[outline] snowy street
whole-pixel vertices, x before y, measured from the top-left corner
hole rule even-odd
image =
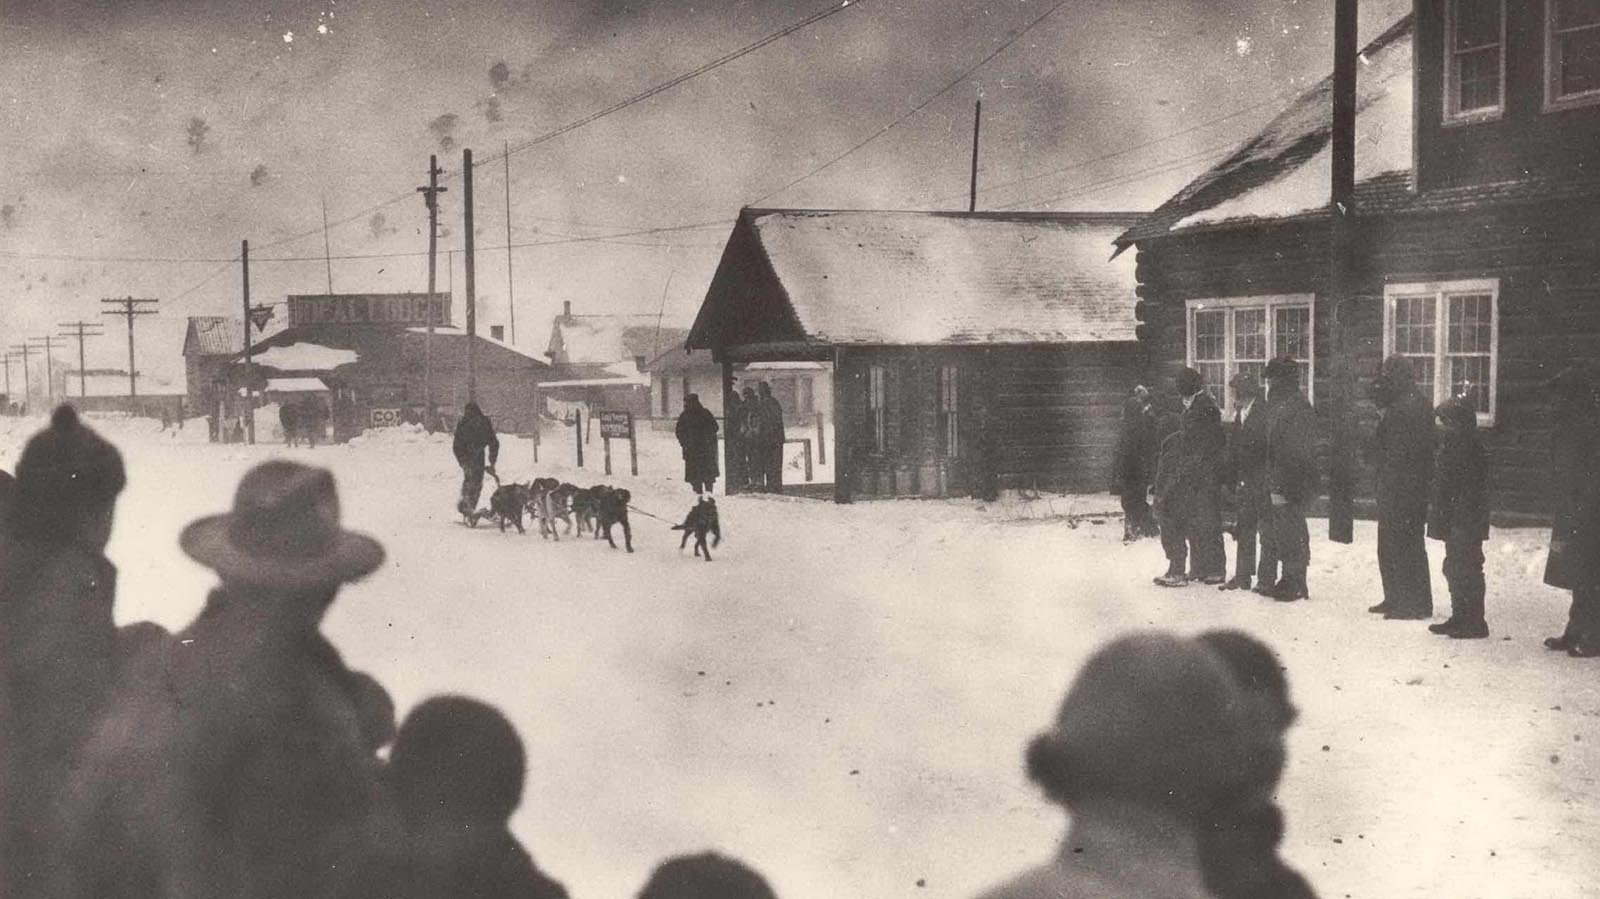
[[[786,897],[966,897],[1053,852],[1064,821],[1023,776],[1023,744],[1049,721],[1074,671],[1101,642],[1132,628],[1245,628],[1281,653],[1300,714],[1281,797],[1289,825],[1284,854],[1326,898],[1599,896],[1600,663],[1547,652],[1539,643],[1563,625],[1567,595],[1541,585],[1545,531],[1496,530],[1486,547],[1490,641],[1454,641],[1429,635],[1422,622],[1385,622],[1363,611],[1377,600],[1373,523],[1359,522],[1354,546],[1328,544],[1325,521],[1312,521],[1311,601],[1289,605],[1201,586],[1163,591],[1149,582],[1164,566],[1155,540],[1124,547],[1117,519],[1071,527],[1047,514],[1116,508],[1114,497],[878,502],[847,506],[783,497],[719,497],[725,538],[710,565],[695,559],[664,522],[634,515],[634,554],[587,539],[555,542],[461,525],[452,510],[460,478],[445,436],[370,431],[354,445],[309,449],[207,445],[202,421],[171,437],[150,421],[99,419],[91,423],[121,448],[130,473],[109,554],[120,570],[117,621],[152,619],[176,630],[196,614],[213,577],[178,550],[177,533],[191,519],[229,508],[238,479],[253,463],[282,454],[335,471],[347,525],[379,538],[389,555],[380,573],[343,591],[324,628],[352,666],[375,674],[404,712],[428,695],[460,691],[498,704],[517,725],[529,749],[530,781],[513,827],[540,864],[579,897],[631,897],[663,856],[714,847],[750,862]],[[534,466],[530,441],[504,436],[499,471],[507,481],[542,475],[629,487],[637,508],[678,521],[694,496],[675,476],[626,477],[626,449],[613,456],[624,476],[602,478],[597,452],[582,473],[561,462]],[[0,420],[0,467],[12,469],[23,442],[42,420]],[[1448,612],[1439,544],[1429,543],[1436,613]],[[652,435],[642,458],[672,461],[671,435]]]

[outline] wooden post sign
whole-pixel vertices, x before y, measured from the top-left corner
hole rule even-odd
[[[621,411],[600,411],[598,415],[604,448],[605,474],[612,475],[610,442],[613,438],[628,440],[630,445],[631,469],[633,475],[637,477],[637,451],[632,413]]]

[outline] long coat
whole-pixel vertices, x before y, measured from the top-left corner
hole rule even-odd
[[[1209,393],[1203,391],[1196,395],[1181,415],[1177,453],[1176,490],[1185,492],[1215,488],[1224,472],[1226,438],[1221,421],[1221,413]]]
[[[760,442],[768,446],[781,446],[785,438],[785,427],[782,407],[777,398],[770,395],[760,398],[758,413],[760,420]]]
[[[718,462],[718,424],[714,415],[702,405],[684,409],[677,419],[675,431],[685,465],[685,480],[693,485],[716,479],[720,474]]]
[[[1138,492],[1148,488],[1154,480],[1158,449],[1155,412],[1136,397],[1130,397],[1123,405],[1119,434],[1113,462],[1112,492]]]
[[[1484,449],[1475,428],[1463,433],[1447,433],[1440,444],[1435,463],[1427,526],[1428,536],[1441,541],[1454,542],[1485,541],[1489,532],[1489,510],[1487,498],[1487,469]]]
[[[1600,482],[1600,425],[1591,419],[1558,424],[1551,441],[1554,507],[1549,554],[1543,580],[1546,584],[1564,589],[1600,584]]]
[[[86,748],[68,800],[66,848],[78,862],[53,896],[152,899],[306,897],[321,899],[393,895],[383,873],[393,870],[401,839],[398,815],[383,789],[361,725],[370,717],[357,706],[365,691],[331,645],[315,632],[295,632],[272,620],[267,598],[217,590],[195,622],[174,638],[158,641],[133,663]]]
[[[1264,423],[1267,433],[1266,460],[1268,489],[1296,505],[1308,502],[1315,497],[1320,485],[1315,452],[1316,420],[1310,404],[1298,389],[1284,389],[1270,398]]]
[[[1430,488],[1435,449],[1432,406],[1413,386],[1399,395],[1379,420],[1375,433],[1374,460],[1377,466],[1377,501],[1380,519],[1424,524]]]
[[[491,421],[485,414],[464,414],[457,424],[453,436],[453,453],[460,466],[482,466],[484,462],[484,451],[488,451],[487,464],[493,466],[497,460],[499,448],[498,439]]]
[[[1269,486],[1267,476],[1268,436],[1268,402],[1262,398],[1257,398],[1249,405],[1248,412],[1242,408],[1236,413],[1233,437],[1227,453],[1228,481],[1239,490],[1238,504],[1241,520],[1251,520],[1269,504]]]

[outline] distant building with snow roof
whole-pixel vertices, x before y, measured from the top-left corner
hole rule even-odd
[[[1356,70],[1354,237],[1347,298],[1330,308],[1332,78],[1310,87],[1239,147],[1117,238],[1121,249],[1137,248],[1139,336],[1162,380],[1183,364],[1195,367],[1229,413],[1236,404],[1225,383],[1234,372],[1259,372],[1269,357],[1289,354],[1301,362],[1303,389],[1315,405],[1329,392],[1330,321],[1337,315],[1346,325],[1346,355],[1363,381],[1376,375],[1382,358],[1395,353],[1412,359],[1424,394],[1436,403],[1463,394],[1475,406],[1491,460],[1491,497],[1498,521],[1536,518],[1545,510],[1550,410],[1542,383],[1569,362],[1600,358],[1600,109],[1600,56],[1571,48],[1596,45],[1600,22],[1569,0],[1527,4],[1418,0],[1413,11],[1361,49]],[[1377,414],[1357,390],[1362,428],[1371,429]],[[1356,483],[1369,492],[1373,479],[1359,475]]]
[[[571,301],[563,303],[563,313],[554,318],[545,354],[553,368],[541,386],[541,392],[558,408],[592,411],[627,411],[642,419],[652,415],[651,391],[652,379],[646,365],[671,348],[681,348],[688,332],[680,327],[664,325],[659,314],[573,314]]]

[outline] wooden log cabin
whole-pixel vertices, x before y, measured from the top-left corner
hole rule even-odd
[[[1133,260],[1112,261],[1113,240],[1139,218],[1136,214],[953,213],[744,209],[734,227],[686,345],[711,350],[729,390],[735,365],[777,361],[823,362],[832,373],[836,499],[991,494],[998,489],[1020,487],[1067,492],[1100,492],[1107,488],[1122,403],[1146,366],[1135,337]]]
[[[1354,354],[1360,436],[1369,436],[1377,418],[1365,391],[1385,355],[1402,354],[1414,361],[1424,393],[1436,402],[1461,394],[1475,402],[1491,460],[1491,501],[1499,523],[1537,522],[1548,508],[1550,408],[1542,384],[1567,363],[1600,358],[1600,4],[1589,0],[1418,0],[1412,13],[1385,30],[1361,51],[1357,74],[1353,282],[1339,310],[1329,308],[1331,78],[1310,89],[1242,146],[1120,237],[1120,247],[1137,247],[1139,337],[1161,377],[1186,364],[1198,368],[1230,415],[1234,402],[1224,383],[1234,371],[1258,371],[1267,357],[1288,354],[1301,361],[1312,403],[1328,396],[1329,319],[1340,315]],[[1363,470],[1357,507],[1370,510],[1372,477]]]

